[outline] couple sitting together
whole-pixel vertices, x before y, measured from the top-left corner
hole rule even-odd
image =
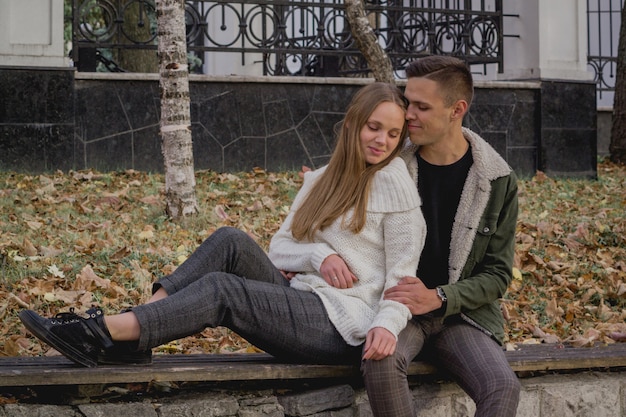
[[[313,363],[359,363],[374,416],[411,417],[416,413],[407,381],[408,364],[425,348],[476,403],[476,416],[515,416],[521,387],[502,350],[503,318],[498,305],[511,280],[517,212],[517,187],[515,174],[498,153],[475,133],[461,126],[473,97],[473,79],[465,63],[453,57],[430,56],[413,61],[406,69],[407,81],[404,93],[392,84],[374,82],[356,92],[338,129],[335,148],[327,166],[307,173],[290,211],[266,252],[244,233],[234,228],[221,228],[208,237],[180,267],[154,284],[150,301],[116,315],[104,315],[100,308],[91,308],[86,316],[66,312],[47,319],[28,309],[18,315],[29,332],[75,362],[90,367],[102,364],[150,363],[152,347],[201,332],[206,327],[225,326],[280,360]]]

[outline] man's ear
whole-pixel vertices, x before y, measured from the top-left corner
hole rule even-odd
[[[451,114],[451,117],[453,120],[458,119],[462,119],[467,111],[468,107],[468,105],[467,101],[463,100],[457,100],[453,105],[453,110]]]

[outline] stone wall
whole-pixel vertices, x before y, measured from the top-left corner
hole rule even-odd
[[[372,417],[365,390],[357,385],[330,383],[325,386],[311,387],[292,381],[290,387],[270,388],[251,390],[235,390],[217,387],[202,391],[149,397],[137,394],[134,400],[119,401],[85,398],[73,401],[72,405],[55,405],[43,402],[10,404],[0,405],[0,417],[101,417],[105,416],[126,417],[278,417],[288,416],[335,417]],[[557,374],[520,379],[523,387],[517,417],[615,417],[626,416],[626,371],[618,372],[590,372]],[[451,382],[415,382],[412,387],[414,402],[420,409],[416,417],[470,417],[475,413],[475,405],[459,387]]]
[[[612,116],[613,108],[602,107],[604,108],[598,108],[597,121],[598,126],[597,135],[598,136],[597,141],[598,156],[604,157],[609,155],[610,138],[611,134],[612,122]]]
[[[64,70],[0,67],[0,169],[35,173],[48,171],[93,169],[103,171],[131,169],[154,172],[163,171],[159,132],[160,102],[157,76],[148,74],[87,74]],[[351,97],[368,79],[269,77],[224,77],[192,76],[190,86],[195,168],[226,172],[247,171],[257,166],[270,171],[297,170],[303,165],[318,167],[327,162],[334,140],[333,127],[340,120]],[[499,151],[520,176],[532,176],[538,169],[555,176],[592,178],[596,176],[597,144],[597,128],[594,83],[561,81],[512,82],[477,82],[475,99],[464,123],[480,134]]]

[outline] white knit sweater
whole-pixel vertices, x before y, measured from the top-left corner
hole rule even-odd
[[[396,157],[391,163],[376,173],[371,185],[371,194],[368,200],[366,224],[360,233],[355,234],[341,225],[341,219],[316,234],[314,242],[296,241],[290,231],[294,213],[326,167],[305,174],[303,186],[294,200],[291,210],[280,229],[270,242],[269,257],[278,269],[299,273],[291,280],[291,286],[296,289],[315,292],[322,300],[333,324],[349,345],[358,346],[364,342],[367,332],[374,327],[383,327],[396,336],[406,325],[411,316],[408,308],[399,302],[382,300],[382,290],[392,287],[404,276],[415,276],[418,263],[425,239],[426,229],[416,185],[412,180],[402,159]],[[344,260],[358,281],[352,288],[338,289],[329,285],[321,278],[320,267],[325,258],[332,254],[337,254]],[[353,215],[351,210],[346,216]]]

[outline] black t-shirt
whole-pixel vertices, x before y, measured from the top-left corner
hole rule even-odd
[[[439,166],[430,164],[424,160],[416,153],[418,164],[418,189],[422,202],[422,209],[427,227],[425,246],[418,266],[417,275],[429,289],[441,285],[448,284],[448,271],[451,235],[452,227],[465,181],[473,161],[471,152],[469,147],[467,153],[459,160],[451,165]]]

